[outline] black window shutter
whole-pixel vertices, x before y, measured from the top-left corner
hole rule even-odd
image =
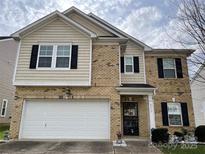
[[[71,58],[71,69],[77,69],[78,57],[78,45],[72,45],[72,49]]]
[[[175,58],[176,70],[177,74],[177,78],[183,78],[183,74],[182,69],[181,59],[179,58]]]
[[[30,62],[30,67],[29,68],[31,69],[35,69],[37,64],[38,51],[39,45],[33,45],[32,48]]]
[[[183,121],[183,126],[189,126],[189,119],[188,112],[187,103],[181,103],[182,119]]]
[[[166,102],[162,102],[161,105],[162,118],[163,126],[168,126],[169,124],[168,120],[168,116],[167,103]]]
[[[124,57],[121,57],[121,73],[124,73]]]
[[[158,77],[160,78],[164,78],[163,65],[163,59],[161,58],[157,58],[158,72]]]
[[[134,65],[134,71],[135,73],[139,73],[139,57],[133,57]]]

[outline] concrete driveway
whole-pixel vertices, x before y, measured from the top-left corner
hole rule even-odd
[[[92,154],[130,154],[146,153],[153,154],[157,154],[161,152],[157,149],[153,147],[148,147],[147,142],[133,142],[135,141],[126,142],[128,146],[126,147],[113,147],[111,142],[76,142],[58,142],[30,141],[12,141],[12,142],[0,144],[0,153],[4,153],[5,154],[9,153],[22,154],[68,154],[66,153],[73,154],[85,154],[83,153]]]

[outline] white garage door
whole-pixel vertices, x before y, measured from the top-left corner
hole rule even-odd
[[[105,101],[68,101],[64,102],[60,101],[27,101],[24,105],[22,116],[20,135],[20,139],[109,139],[109,120],[110,122],[109,115],[109,103]]]

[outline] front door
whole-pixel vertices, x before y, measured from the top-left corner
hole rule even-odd
[[[124,135],[133,136],[138,136],[139,134],[138,117],[138,104],[135,102],[124,102],[123,105],[123,133]]]

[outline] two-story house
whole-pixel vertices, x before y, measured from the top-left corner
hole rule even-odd
[[[0,126],[5,125],[9,125],[11,118],[11,112],[12,104],[14,103],[15,85],[14,87],[12,81],[13,79],[13,74],[15,66],[16,54],[18,46],[18,42],[13,39],[14,38],[4,36],[0,36]]]
[[[110,140],[115,139],[118,131],[122,132],[124,137],[137,137],[149,139],[151,129],[158,127],[167,127],[170,131],[179,130],[184,127],[189,129],[194,127],[194,119],[186,59],[193,51],[191,50],[153,49],[147,45],[113,26],[102,19],[91,13],[86,14],[74,7],[72,7],[63,12],[56,11],[16,32],[11,35],[20,41],[20,47],[18,52],[14,83],[16,87],[16,97],[11,124],[11,137],[17,139],[103,139]]]

